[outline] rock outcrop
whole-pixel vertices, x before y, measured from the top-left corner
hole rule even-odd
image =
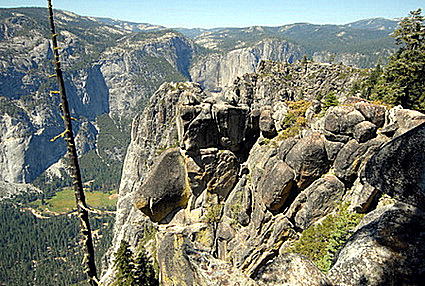
[[[301,279],[309,285],[358,285],[367,281],[397,285],[397,274],[418,286],[412,274],[423,269],[421,244],[424,232],[420,223],[409,232],[405,231],[422,218],[423,160],[423,124],[403,134],[404,126],[411,126],[411,114],[420,125],[421,116],[398,107],[391,109],[357,98],[346,97],[343,86],[339,99],[345,103],[321,113],[320,102],[313,108],[304,101],[294,105],[273,94],[263,93],[265,88],[257,89],[259,74],[244,76],[243,83],[235,81],[234,96],[222,98],[208,95],[196,84],[165,84],[156,92],[142,116],[134,119],[132,140],[127,155],[121,186],[114,240],[115,247],[122,238],[132,242],[133,248],[146,239],[136,235],[148,225],[156,230],[156,238],[146,246],[159,262],[161,282],[165,285],[223,285],[243,282],[249,285],[289,285]],[[289,253],[295,243],[311,233],[312,228],[321,224],[325,220],[338,230],[324,247],[331,266],[328,275],[323,274],[309,258]],[[186,199],[177,200],[158,211],[154,209],[156,195],[173,194],[169,187],[173,177],[159,171],[165,157],[175,153],[181,158],[174,171],[185,176],[186,180],[176,188]],[[260,126],[263,103],[280,108],[267,108],[269,126],[272,118],[282,117],[284,128],[273,134],[262,135],[266,127]],[[351,212],[368,213],[356,228],[350,218],[337,216],[341,209]],[[419,167],[413,172],[410,165],[401,162],[408,157]],[[368,246],[374,247],[376,254],[371,258],[365,254]],[[143,218],[136,206],[151,217],[157,224]],[[158,151],[173,145],[180,146],[167,151],[158,157]],[[389,179],[379,172],[401,175],[396,179],[391,174]],[[300,114],[298,121],[290,118],[295,114]],[[340,81],[338,76],[330,76],[330,80]],[[269,88],[277,84],[271,81],[269,85],[261,83]],[[374,265],[373,272],[363,265]],[[358,249],[362,254],[356,257],[354,249]],[[157,188],[155,196],[149,186]],[[390,195],[393,199],[385,199],[384,193]],[[113,279],[109,273],[103,280]],[[402,153],[399,146],[406,146]]]
[[[425,250],[423,242],[423,237],[425,232],[424,215],[422,210],[404,203],[396,203],[371,212],[361,222],[357,229],[337,255],[333,266],[328,275],[334,285],[420,285],[425,278],[425,266],[423,262],[425,258]]]
[[[286,155],[285,159],[286,163],[294,169],[297,175],[297,184],[300,189],[304,189],[323,174],[327,172],[329,165],[325,147],[325,141],[318,132],[300,139],[290,150]]]
[[[425,150],[425,122],[405,133],[401,136],[396,138],[381,148],[368,162],[365,169],[364,180],[377,189],[402,202],[419,207],[421,209],[425,209],[425,153],[422,151]]]
[[[291,253],[292,254],[287,253],[282,255],[266,264],[256,278],[258,285],[288,286],[290,285],[309,286],[320,286],[331,285],[329,279],[307,258],[303,256]]]
[[[342,102],[347,98],[355,81],[363,79],[365,75],[363,75],[356,69],[342,65],[332,65],[324,63],[309,62],[303,63],[290,64],[283,62],[276,62],[268,60],[259,61],[256,73],[252,74],[247,74],[237,77],[230,88],[224,91],[225,97],[228,102],[250,105],[252,110],[259,109],[263,109],[267,106],[273,106],[273,115],[276,122],[279,117],[284,117],[286,108],[283,102],[287,100],[291,101],[303,99],[311,101],[321,98],[327,95],[332,91],[336,93]],[[321,106],[316,103],[316,109]],[[275,127],[279,130],[279,125]]]
[[[325,175],[325,177],[317,180],[312,184],[296,198],[287,214],[290,218],[293,212],[294,213],[293,218],[296,228],[305,229],[319,219],[329,214],[342,199],[345,191],[345,186],[335,175]]]
[[[156,164],[149,175],[144,182],[139,191],[136,191],[134,195],[134,202],[135,206],[148,216],[152,221],[157,222],[162,220],[171,212],[181,207],[186,207],[190,196],[190,191],[187,179],[187,173],[184,164],[184,158],[180,153],[180,149],[176,148],[166,150],[158,159]]]

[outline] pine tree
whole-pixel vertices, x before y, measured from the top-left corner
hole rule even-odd
[[[402,20],[399,24],[399,28],[394,31],[393,37],[395,38],[398,45],[401,45],[403,50],[415,50],[423,46],[425,38],[425,29],[424,22],[425,18],[421,14],[421,8],[415,11],[411,11],[409,16],[402,19]]]
[[[134,286],[138,285],[149,286],[158,286],[159,284],[154,268],[150,261],[148,259],[145,251],[143,247],[140,249],[135,258],[128,242],[124,240],[122,240],[119,248],[115,254],[115,258],[114,262],[116,269],[116,277],[113,285],[120,286]]]
[[[116,269],[116,276],[115,280],[114,285],[127,286],[134,285],[134,280],[132,275],[133,269],[133,264],[132,260],[133,252],[131,251],[129,243],[125,240],[121,240],[121,243],[119,248],[115,254],[115,258],[114,262]]]
[[[155,271],[152,265],[148,259],[145,251],[142,247],[134,260],[134,267],[133,271],[134,285],[156,286],[159,285],[158,279],[156,277]]]
[[[425,17],[421,15],[421,8],[416,11],[412,11],[409,16],[405,18],[399,23],[399,27],[395,30],[393,35],[397,43],[400,47],[398,51],[391,57],[384,74],[383,79],[377,87],[376,90],[375,98],[382,99],[387,102],[394,105],[402,105],[403,107],[425,111]]]
[[[329,107],[334,106],[340,105],[339,104],[339,102],[337,96],[336,96],[334,91],[330,91],[326,97],[325,99],[324,106],[324,110],[326,111]]]
[[[371,73],[367,79],[365,83],[365,85],[364,89],[362,93],[362,97],[367,99],[369,100],[372,94],[375,87],[378,83],[383,73],[383,70],[379,62],[378,63],[375,68]]]

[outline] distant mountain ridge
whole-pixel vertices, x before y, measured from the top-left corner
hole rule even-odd
[[[151,31],[156,31],[160,30],[167,29],[166,27],[159,25],[154,25],[147,23],[138,23],[127,21],[120,20],[116,19],[107,18],[99,17],[94,17],[95,20],[105,24],[121,28],[130,32]]]
[[[340,25],[332,24],[321,24],[299,23],[290,24],[279,26],[251,26],[238,28],[232,27],[200,28],[171,28],[194,40],[198,44],[208,49],[223,51],[229,51],[237,48],[246,47],[254,44],[260,40],[267,38],[286,40],[299,45],[305,49],[305,54],[312,57],[316,56],[319,61],[323,61],[323,56],[317,56],[317,53],[328,52],[333,53],[348,52],[352,53],[356,51],[370,55],[371,59],[365,60],[356,65],[360,67],[372,67],[379,59],[384,60],[394,49],[394,43],[390,35],[398,25],[398,19],[370,18]],[[94,18],[102,22],[116,27],[120,27],[132,32],[141,31],[147,32],[151,31],[155,31],[168,28],[163,26],[144,23],[135,23],[107,18]]]
[[[351,50],[364,46],[370,50],[370,46],[371,42],[380,42],[380,49],[385,48],[391,49],[394,47],[392,41],[389,35],[397,26],[397,22],[392,20],[380,19],[368,19],[344,25],[321,25],[305,23],[298,23],[276,27],[258,26],[254,26],[243,28],[225,28],[206,31],[194,38],[197,43],[206,47],[221,50],[226,50],[233,49],[236,42],[236,46],[247,45],[256,40],[266,38],[282,38],[300,45],[307,48],[307,52],[311,53],[316,51],[329,49],[333,52],[346,50],[349,45]],[[184,34],[185,30],[179,30]],[[373,47],[377,50],[378,47]],[[215,47],[211,43],[216,45]]]
[[[114,178],[115,182],[107,187],[118,184],[122,162],[125,154],[126,144],[121,138],[128,138],[129,124],[133,116],[139,112],[154,91],[165,81],[180,81],[188,79],[182,74],[188,74],[188,68],[192,55],[197,54],[195,44],[178,32],[167,30],[144,32],[131,32],[119,26],[107,25],[91,17],[84,17],[65,11],[56,11],[55,16],[61,49],[60,53],[69,103],[73,116],[79,119],[74,126],[77,137],[77,146],[82,157],[82,166],[86,174],[101,171],[103,178]],[[47,9],[38,8],[0,9],[0,16],[0,146],[0,180],[9,183],[30,183],[42,175],[41,182],[48,182],[52,176],[43,172],[62,157],[66,153],[61,139],[53,143],[48,141],[61,132],[62,124],[58,106],[58,98],[49,96],[49,91],[56,88],[54,79],[47,77],[53,73],[50,34],[48,26]],[[105,180],[100,180],[99,184],[105,184]]]
[[[300,22],[278,26],[262,26],[254,25],[256,26],[238,27],[240,28],[232,27],[227,27],[205,28],[186,28],[182,27],[176,28],[172,28],[193,39],[205,33],[212,33],[217,32],[228,29],[246,29],[252,27],[266,27],[272,29],[284,29],[288,27],[300,25],[325,26],[334,26],[350,28],[356,29],[377,30],[386,30],[393,31],[396,27],[398,23],[399,19],[389,19],[379,17],[373,18],[364,19],[349,23],[337,25],[338,24],[313,24],[306,22]]]
[[[381,30],[388,30],[392,31],[397,27],[399,20],[400,19],[388,19],[380,17],[376,18],[372,18],[359,20],[354,22],[343,25],[344,26],[352,28],[360,29]]]

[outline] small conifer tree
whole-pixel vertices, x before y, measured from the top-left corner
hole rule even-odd
[[[137,254],[134,260],[133,278],[134,280],[135,285],[156,286],[160,285],[159,284],[158,280],[156,277],[155,271],[146,254],[145,250],[142,247],[141,249]]]
[[[326,110],[330,107],[339,105],[339,102],[337,96],[336,96],[334,91],[330,91],[326,97],[325,99],[324,106],[324,110]]]
[[[115,254],[115,258],[114,263],[117,271],[115,280],[114,285],[118,285],[127,286],[133,285],[134,280],[132,276],[132,271],[133,267],[132,262],[132,257],[133,253],[131,250],[128,241],[122,240],[119,248]]]
[[[113,285],[118,286],[134,286],[138,285],[149,286],[158,286],[159,284],[157,277],[153,266],[149,260],[143,247],[138,251],[136,257],[131,250],[128,241],[122,240],[119,248],[115,254],[115,259],[114,261],[116,269],[116,275],[115,280]]]

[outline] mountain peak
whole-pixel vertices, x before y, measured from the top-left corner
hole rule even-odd
[[[390,19],[382,18],[378,17],[380,18],[372,18],[359,20],[345,25],[343,26],[346,27],[358,29],[375,30],[388,31],[392,31],[396,28],[398,24],[398,20],[396,19]]]

